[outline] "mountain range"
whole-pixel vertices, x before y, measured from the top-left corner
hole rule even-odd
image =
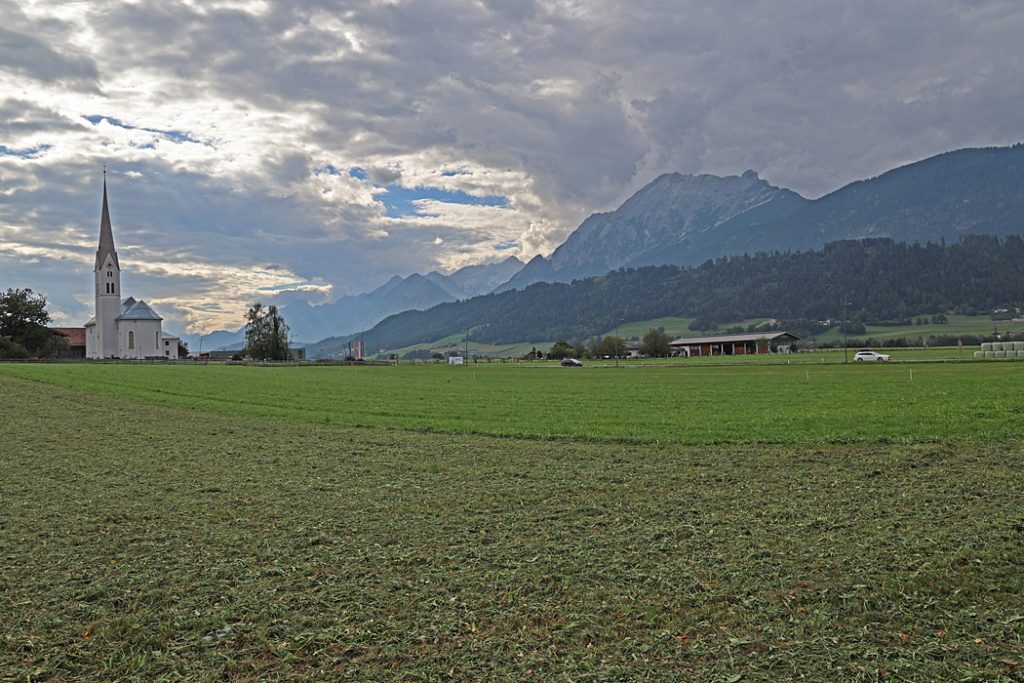
[[[280,307],[280,311],[289,326],[291,337],[296,340],[311,340],[322,339],[335,335],[347,335],[370,328],[389,315],[409,310],[424,310],[440,303],[461,300],[488,293],[514,275],[524,265],[516,257],[511,256],[499,262],[468,266],[447,275],[434,271],[424,275],[415,273],[403,278],[396,275],[378,288],[358,295],[344,296],[330,303],[312,305],[304,301],[293,302]],[[242,348],[244,341],[244,329],[235,331],[221,330],[202,336],[202,350]],[[196,335],[184,335],[191,350],[199,350],[200,337]],[[307,344],[314,348],[318,344]]]
[[[808,199],[791,190],[774,186],[751,170],[737,176],[663,174],[634,194],[613,212],[591,214],[549,257],[537,256],[524,265],[513,256],[500,262],[466,267],[449,275],[433,272],[393,278],[373,291],[318,305],[296,302],[281,307],[295,339],[321,339],[307,346],[314,350],[329,348],[390,316],[408,310],[426,310],[443,303],[525,288],[538,282],[561,283],[604,274],[618,269],[658,265],[697,265],[727,256],[750,253],[813,250],[833,241],[884,238],[906,243],[953,242],[968,234],[1009,235],[1024,231],[1024,144],[1010,147],[962,149],[934,156],[843,187],[817,199]],[[230,346],[240,346],[241,333],[215,333]],[[203,348],[218,348],[207,340]]]
[[[955,241],[965,234],[1007,235],[1024,230],[1024,144],[1010,147],[962,149],[903,166],[871,179],[854,182],[815,200],[807,199],[789,189],[774,187],[752,170],[736,176],[664,174],[637,192],[615,211],[590,215],[548,258],[537,256],[497,290],[520,289],[536,282],[567,282],[621,268],[663,264],[694,265],[723,256],[757,252],[817,249],[836,240],[887,237],[900,242]]]
[[[345,335],[368,329],[389,315],[408,310],[423,310],[441,303],[471,298],[491,291],[522,268],[523,264],[513,255],[503,261],[466,267],[447,275],[434,271],[424,275],[415,273],[403,278],[396,275],[383,285],[369,292],[353,296],[344,296],[331,303],[312,305],[301,301],[282,306],[281,311],[295,338],[308,340],[319,339],[332,335]]]

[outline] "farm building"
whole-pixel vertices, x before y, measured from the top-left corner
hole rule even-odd
[[[81,359],[85,358],[86,352],[86,329],[83,327],[53,327],[48,328],[55,333],[65,337],[68,341],[69,346],[67,357],[73,359]]]
[[[789,353],[794,342],[798,340],[796,336],[784,331],[676,339],[670,343],[674,355],[685,356],[752,355],[774,353]]]

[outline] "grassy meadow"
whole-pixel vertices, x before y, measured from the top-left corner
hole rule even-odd
[[[94,394],[117,395],[148,402],[207,411],[317,423],[527,437],[684,444],[747,443],[980,441],[1019,438],[1024,432],[1024,405],[1020,389],[1024,376],[1024,362],[981,362],[957,364],[856,364],[715,366],[695,364],[678,367],[641,366],[562,368],[552,362],[543,366],[489,364],[374,367],[293,367],[98,364],[0,365],[0,373],[55,384]]]
[[[270,367],[98,364],[0,366],[0,680],[703,681],[1020,681],[1024,670],[1024,478],[1021,474],[1024,362],[960,363],[559,368],[514,366]]]
[[[990,335],[996,330],[1003,334],[1024,332],[1024,321],[993,321],[990,315],[972,316],[949,314],[947,322],[940,324],[931,323],[894,326],[866,325],[866,332],[855,336],[879,340],[896,339],[924,339],[931,335],[941,336],[946,335],[972,335],[981,336]],[[843,337],[839,328],[835,328],[816,338],[819,343],[841,343]]]

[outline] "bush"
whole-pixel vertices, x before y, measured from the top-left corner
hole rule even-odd
[[[15,358],[13,359],[27,358],[29,354],[25,347],[12,340],[10,337],[0,337],[0,358]]]

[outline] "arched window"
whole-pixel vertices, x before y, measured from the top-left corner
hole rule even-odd
[[[134,331],[129,331],[128,336],[128,349],[135,349],[135,335]]]
[[[158,331],[156,332],[155,333],[155,344],[159,349],[160,337],[160,332]]]

